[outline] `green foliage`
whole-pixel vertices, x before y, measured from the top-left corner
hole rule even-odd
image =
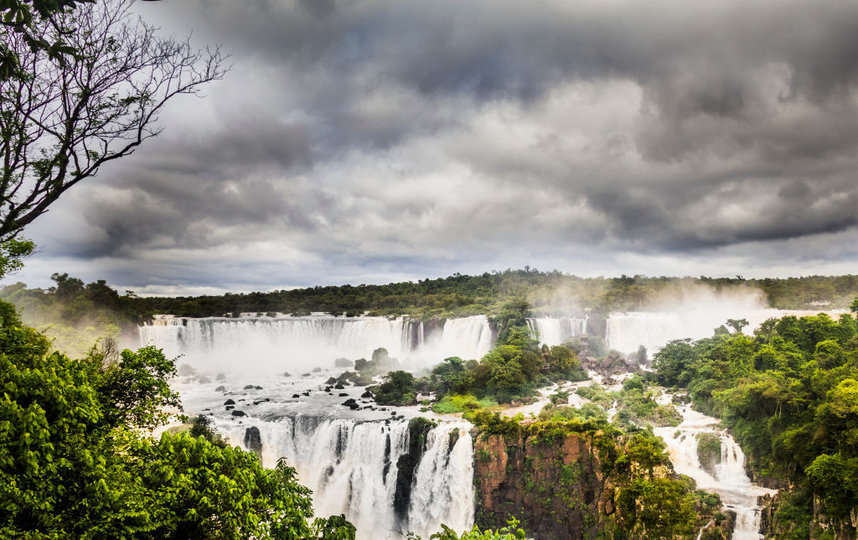
[[[505,437],[516,437],[520,432],[521,426],[518,420],[514,418],[510,419],[503,417],[498,413],[480,409],[466,415],[466,418],[479,428],[482,433],[497,435],[501,435]]]
[[[403,406],[416,404],[416,393],[414,385],[414,378],[412,374],[405,371],[393,371],[387,373],[384,377],[384,382],[378,386],[370,388],[375,397],[375,401],[381,405],[388,405]]]
[[[480,400],[471,394],[459,395],[461,394],[445,395],[441,400],[432,406],[432,410],[437,413],[442,414],[460,413],[485,408],[497,406],[497,402],[489,399],[484,399]]]
[[[130,470],[139,483],[146,511],[150,514],[151,536],[173,538],[230,538],[239,539],[257,536],[280,538],[300,538],[309,533],[306,517],[312,515],[310,491],[297,483],[294,470],[281,459],[274,470],[263,469],[258,459],[251,453],[226,446],[222,447],[209,443],[204,437],[192,438],[189,434],[165,435],[157,443],[139,439],[130,449]]]
[[[141,300],[129,292],[121,296],[102,280],[86,284],[81,280],[68,275],[55,273],[51,276],[56,285],[48,289],[27,289],[23,283],[17,283],[0,288],[0,298],[13,303],[20,309],[25,322],[41,329],[53,340],[55,349],[74,357],[81,357],[87,354],[97,340],[102,339],[102,345],[124,338],[136,338],[138,324],[148,320],[152,313]]]
[[[23,265],[21,258],[31,254],[35,246],[32,241],[26,240],[18,240],[13,238],[0,243],[0,279],[8,274],[21,268]]]
[[[321,540],[355,540],[356,536],[356,528],[346,519],[344,515],[337,515],[326,518],[317,518],[314,522],[312,528],[312,535],[310,538]]]
[[[638,528],[643,538],[672,538],[678,535],[693,535],[696,519],[694,494],[680,481],[667,478],[636,478],[628,488],[622,490],[617,498],[622,520],[629,529]]]
[[[572,419],[586,421],[607,422],[608,418],[607,412],[600,406],[593,403],[585,403],[579,408],[566,405],[558,405],[550,404],[545,406],[539,415],[539,420],[558,419]]]
[[[714,475],[714,466],[721,461],[721,452],[722,450],[720,437],[713,433],[699,433],[696,435],[697,441],[697,454],[699,462],[706,471]]]
[[[166,382],[176,369],[157,349],[147,347],[135,352],[123,351],[116,363],[105,363],[103,356],[94,353],[79,361],[59,353],[48,354],[50,344],[43,335],[21,324],[12,305],[0,301],[0,465],[0,538],[305,538],[314,533],[306,521],[312,516],[310,492],[295,481],[295,471],[281,461],[275,470],[265,470],[254,454],[230,447],[214,436],[206,422],[197,419],[190,433],[166,434],[156,441],[142,434],[164,421],[163,407],[179,404]],[[336,537],[321,533],[323,538],[354,538],[353,531],[344,519],[318,522],[315,531],[335,531]]]
[[[51,58],[58,62],[63,62],[63,56],[77,54],[74,49],[65,44],[61,36],[51,41],[45,38],[34,26],[34,22],[40,19],[50,20],[57,13],[67,9],[73,9],[77,4],[91,2],[95,0],[4,0],[0,5],[0,25],[6,31],[11,33],[6,35],[7,39],[0,43],[0,80],[14,79],[20,79],[26,76],[21,69],[18,53],[5,42],[13,40],[13,35],[19,36],[31,51],[43,51]]]
[[[594,381],[589,386],[581,387],[576,390],[576,394],[592,402],[601,406],[606,409],[610,408],[613,402],[613,398],[607,393],[601,385]]]
[[[807,467],[806,472],[809,482],[815,493],[822,495],[824,503],[824,513],[838,519],[849,519],[850,510],[853,513],[858,499],[858,457],[846,458],[841,454],[821,454]]]
[[[562,346],[540,348],[527,326],[510,325],[506,327],[504,334],[506,341],[501,342],[479,361],[464,361],[457,357],[448,358],[433,368],[427,383],[442,399],[446,393],[465,394],[472,393],[484,399],[505,403],[517,398],[531,395],[538,386],[550,380],[579,380],[587,377],[576,355],[569,348]],[[440,406],[445,409],[451,408],[448,402]]]
[[[166,411],[168,407],[179,408],[180,402],[177,393],[171,390],[167,381],[177,374],[174,362],[166,358],[160,350],[152,346],[147,346],[135,352],[127,349],[121,352],[119,362],[102,365],[104,359],[98,355],[92,356],[90,360],[99,364],[92,380],[101,397],[105,420],[114,426],[127,425],[151,429],[166,422],[169,415]]]
[[[518,527],[519,523],[514,517],[508,520],[508,526],[500,528],[496,531],[489,529],[482,531],[475,525],[470,531],[465,532],[460,536],[453,530],[442,524],[442,531],[431,535],[429,539],[438,540],[523,540],[527,537],[524,530]],[[417,538],[411,536],[408,538]]]
[[[571,381],[584,380],[588,379],[588,374],[583,368],[580,360],[575,352],[568,347],[561,345],[551,346],[547,354],[543,353],[545,361],[545,365],[543,369],[551,380],[567,380]]]
[[[813,302],[830,302],[830,308],[846,308],[858,293],[858,275],[752,280],[721,278],[673,278],[659,277],[583,278],[554,271],[546,272],[527,269],[499,271],[472,276],[457,274],[444,278],[376,285],[347,285],[339,287],[321,287],[217,296],[162,298],[145,299],[155,312],[189,316],[219,316],[225,313],[258,312],[308,313],[318,311],[340,314],[347,312],[370,312],[375,315],[409,315],[424,319],[453,317],[484,314],[494,318],[500,331],[510,324],[520,326],[528,308],[537,314],[562,312],[550,302],[559,288],[568,291],[582,307],[597,312],[634,310],[649,300],[680,291],[690,285],[703,285],[719,291],[735,290],[744,292],[751,288],[762,290],[771,306],[783,309],[815,309]]]
[[[451,393],[465,393],[473,384],[473,375],[471,371],[467,369],[464,361],[458,357],[451,357],[443,360],[442,363],[437,365],[432,369],[430,377],[430,383],[435,391],[440,395]]]
[[[681,416],[672,404],[659,405],[656,400],[656,392],[647,390],[643,379],[635,376],[627,380],[623,391],[613,394],[617,411],[616,421],[624,426],[639,426],[651,423],[656,426],[678,426],[681,421]]]
[[[835,320],[824,314],[805,317],[788,316],[763,324],[753,337],[741,334],[724,334],[693,342],[674,342],[656,355],[656,378],[663,384],[687,386],[696,408],[712,414],[720,415],[746,453],[750,465],[756,472],[777,477],[795,486],[789,507],[782,512],[782,519],[805,519],[812,505],[809,501],[817,496],[819,509],[828,518],[842,524],[858,499],[858,485],[855,480],[858,463],[858,331],[853,317],[846,314]],[[793,523],[794,530],[806,530],[803,524]]]

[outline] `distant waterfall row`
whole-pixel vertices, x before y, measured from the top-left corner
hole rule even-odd
[[[465,359],[479,359],[492,349],[496,336],[486,316],[423,321],[402,317],[389,319],[382,317],[337,317],[320,315],[303,317],[191,318],[167,317],[156,319],[153,324],[139,327],[140,344],[155,344],[171,356],[184,355],[183,362],[210,369],[228,370],[240,365],[241,369],[250,371],[307,370],[317,367],[330,367],[337,358],[370,358],[376,348],[384,347],[391,356],[399,359],[405,368],[429,367],[450,356],[458,356]],[[751,331],[768,318],[789,314],[804,315],[812,312],[791,312],[766,309],[738,311],[696,309],[684,311],[613,313],[607,319],[605,339],[608,347],[626,353],[635,352],[641,344],[652,354],[673,339],[708,337],[729,318],[745,318],[750,323],[745,332]],[[587,317],[544,317],[527,319],[528,326],[537,335],[540,342],[551,346],[561,344],[588,331]]]
[[[494,335],[486,317],[480,316],[424,322],[407,318],[310,316],[304,317],[214,318],[189,318],[167,317],[156,319],[153,324],[139,327],[141,344],[154,344],[164,349],[168,355],[185,355],[184,361],[198,366],[219,369],[235,368],[237,362],[243,362],[243,369],[257,370],[284,369],[304,370],[319,366],[330,366],[336,358],[369,359],[376,348],[385,348],[391,356],[402,360],[406,366],[414,367],[434,364],[449,356],[459,356],[466,359],[479,359],[493,347]]]
[[[285,457],[289,465],[296,467],[300,482],[312,489],[315,513],[322,516],[344,514],[357,527],[359,539],[401,538],[404,532],[412,531],[427,539],[443,523],[460,532],[473,525],[473,449],[468,422],[445,423],[429,431],[423,451],[411,476],[400,478],[399,466],[409,447],[408,421],[361,421],[353,419],[332,419],[310,416],[298,416],[269,422],[261,421],[255,423],[261,434],[263,466],[274,467],[279,457]],[[235,445],[243,442],[246,427],[231,421],[225,421],[217,426]]]
[[[742,330],[746,333],[751,333],[768,319],[790,315],[798,317],[816,315],[819,311],[805,310],[783,310],[758,308],[748,309],[719,306],[709,307],[703,305],[688,309],[669,311],[612,313],[607,320],[606,334],[605,338],[609,348],[630,354],[643,345],[651,355],[672,340],[689,338],[695,340],[713,336],[715,329],[724,324],[730,319],[744,319],[749,324]],[[846,311],[842,310],[834,310],[824,312],[835,318]]]

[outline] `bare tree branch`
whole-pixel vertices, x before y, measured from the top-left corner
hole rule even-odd
[[[68,189],[83,180],[95,176],[103,164],[130,154],[145,140],[158,135],[157,116],[166,103],[177,95],[198,93],[201,86],[222,77],[226,70],[225,57],[218,48],[192,50],[190,42],[158,37],[156,28],[133,16],[129,10],[132,0],[104,0],[97,3],[80,5],[75,10],[57,13],[48,21],[34,21],[33,27],[35,38],[50,42],[61,39],[76,52],[58,61],[44,50],[30,47],[22,34],[0,27],[8,47],[14,51],[20,66],[20,76],[0,80],[0,161],[0,243],[14,238]]]

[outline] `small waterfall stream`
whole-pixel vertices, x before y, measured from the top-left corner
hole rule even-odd
[[[763,494],[773,494],[774,491],[752,484],[744,469],[745,457],[740,447],[728,432],[719,426],[718,420],[691,409],[690,405],[684,405],[679,408],[682,415],[682,423],[677,427],[658,427],[653,430],[666,443],[674,468],[678,473],[690,476],[697,482],[698,488],[717,493],[726,507],[736,512],[736,521],[733,536],[734,540],[756,540],[762,538],[759,532],[760,522],[760,510],[756,499]],[[715,465],[712,475],[703,468],[698,457],[698,438],[699,434],[713,434],[719,438],[721,449],[720,462]]]
[[[539,342],[551,346],[562,344],[577,336],[582,335],[586,333],[587,317],[541,317],[539,318],[528,318],[527,321],[528,328],[538,337]]]

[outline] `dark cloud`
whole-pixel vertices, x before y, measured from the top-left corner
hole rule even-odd
[[[235,284],[234,271],[251,285],[373,280],[365,276],[424,276],[528,264],[577,272],[634,273],[629,260],[647,272],[676,273],[681,260],[698,261],[700,274],[719,266],[700,261],[719,256],[728,275],[744,265],[800,271],[809,259],[831,268],[855,259],[858,193],[858,5],[846,0],[827,3],[719,0],[707,3],[551,1],[535,5],[507,0],[440,1],[324,0],[265,1],[191,0],[137,5],[143,16],[178,34],[193,30],[197,42],[220,42],[233,53],[234,70],[198,101],[186,100],[163,114],[164,133],[127,161],[113,165],[37,229],[46,251],[72,259],[97,258],[117,282],[167,284],[179,273],[187,285]],[[78,233],[56,231],[59,217],[81,224]]]

